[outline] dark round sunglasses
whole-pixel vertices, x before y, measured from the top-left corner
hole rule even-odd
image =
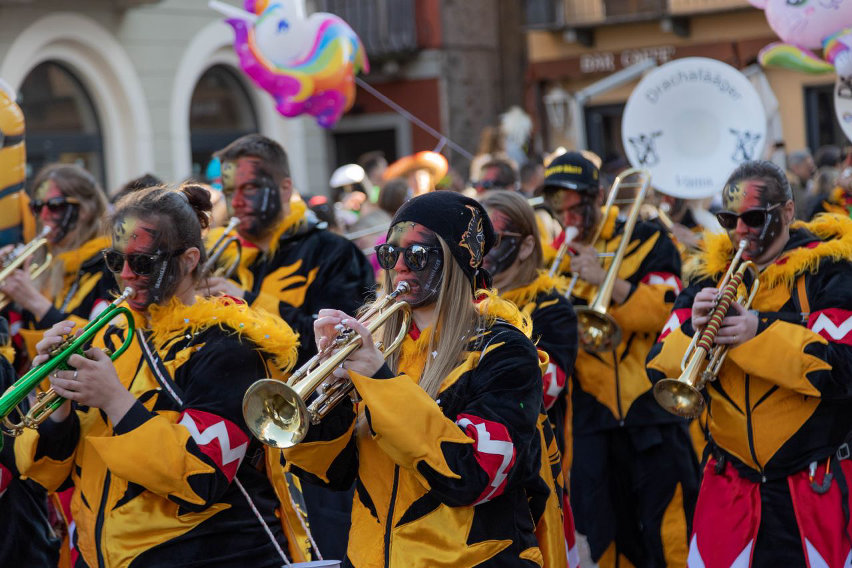
[[[148,276],[152,275],[156,268],[156,264],[160,261],[164,259],[182,254],[186,249],[170,252],[160,252],[151,254],[145,253],[137,253],[125,254],[114,249],[106,249],[102,251],[108,269],[113,273],[118,274],[122,271],[126,260],[128,265],[132,272],[138,276]]]
[[[781,204],[776,204],[766,208],[759,208],[751,209],[739,214],[729,211],[720,211],[716,213],[716,217],[720,225],[727,230],[735,230],[738,220],[741,219],[746,226],[753,228],[758,228],[765,225],[769,212],[781,206]]]
[[[72,198],[60,197],[56,197],[45,200],[35,199],[29,202],[29,207],[32,213],[36,216],[40,215],[41,212],[44,207],[48,208],[49,212],[56,213],[63,211],[66,207],[79,204],[78,200]]]
[[[430,252],[437,252],[442,249],[438,246],[431,246],[414,244],[404,248],[385,243],[375,247],[377,261],[381,268],[388,270],[393,269],[396,264],[400,254],[403,253],[403,261],[408,268],[413,271],[420,271],[426,268],[428,261]]]

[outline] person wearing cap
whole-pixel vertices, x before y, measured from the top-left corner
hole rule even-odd
[[[349,376],[362,400],[359,404],[341,403],[319,424],[311,427],[304,442],[284,451],[288,468],[305,480],[333,487],[345,486],[357,480],[346,566],[446,566],[541,567],[542,551],[535,536],[531,502],[552,492],[542,478],[538,424],[542,409],[541,378],[538,352],[529,338],[530,322],[515,306],[481,289],[489,283],[481,263],[496,239],[486,212],[478,202],[454,192],[434,192],[411,199],[396,212],[386,242],[376,249],[385,273],[384,290],[393,290],[404,281],[411,289],[399,297],[411,306],[413,323],[399,350],[385,361],[373,342],[380,338],[386,346],[399,329],[399,315],[392,316],[377,339],[350,314],[336,310],[322,310],[315,324],[315,340],[322,347],[338,334],[339,325],[353,329],[362,338],[362,347],[353,353],[336,372],[337,377]]]
[[[241,262],[231,278],[211,277],[200,283],[199,294],[213,296],[223,294],[242,299],[252,307],[261,308],[282,318],[300,337],[296,367],[300,366],[316,353],[314,343],[308,339],[313,335],[313,323],[319,310],[332,307],[353,312],[365,302],[374,285],[373,270],[361,251],[350,241],[323,228],[301,200],[292,199],[293,188],[286,151],[276,142],[256,133],[238,139],[216,154],[222,161],[223,190],[231,210],[240,220],[237,230],[242,245]],[[343,550],[348,529],[348,499],[343,495],[308,488],[304,494],[309,516],[314,524],[324,527],[322,531],[316,531],[316,538],[323,553],[331,555]],[[229,247],[221,261],[229,265],[235,247]],[[221,229],[210,231],[207,238],[212,244],[221,234]]]
[[[624,336],[613,352],[593,353],[580,349],[572,378],[573,441],[573,454],[570,495],[579,533],[587,537],[592,560],[603,566],[613,566],[626,559],[636,566],[650,567],[686,565],[690,519],[698,489],[698,466],[685,421],[663,410],[654,399],[645,370],[645,358],[665,324],[680,287],[681,264],[678,250],[661,227],[654,223],[638,222],[631,236],[626,255],[617,272],[609,314],[616,320]],[[570,268],[578,278],[571,297],[575,307],[592,303],[606,274],[599,254],[615,252],[623,237],[624,222],[617,220],[618,208],[602,212],[598,168],[578,152],[567,152],[552,160],[546,171],[544,195],[566,227],[574,227],[579,231],[571,246]],[[589,242],[599,224],[603,224],[597,242]]]

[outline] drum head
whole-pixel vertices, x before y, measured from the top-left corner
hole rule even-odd
[[[836,116],[841,128],[848,139],[852,142],[852,76],[838,76],[836,80],[834,91],[834,103]]]
[[[745,76],[733,67],[714,59],[693,57],[675,60],[652,71],[641,80],[627,101],[622,122],[622,137],[628,159],[634,167],[648,169],[652,176],[652,185],[667,194],[680,198],[701,199],[718,193],[732,170],[742,162],[761,158],[766,140],[766,117],[759,95]]]

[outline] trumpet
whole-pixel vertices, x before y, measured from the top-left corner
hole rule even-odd
[[[737,298],[738,290],[744,279],[746,272],[752,271],[754,280],[743,307],[749,309],[759,289],[759,270],[752,261],[741,262],[741,258],[748,241],[742,240],[728,270],[719,284],[719,297],[709,316],[709,321],[700,333],[695,333],[685,353],[681,363],[682,374],[678,379],[668,378],[658,381],[653,390],[656,401],[666,410],[681,417],[692,418],[699,416],[705,405],[701,391],[706,383],[716,379],[727,354],[727,345],[712,345],[722,322],[735,298],[742,303],[743,298]]]
[[[124,292],[96,317],[85,326],[77,336],[68,338],[52,351],[50,359],[35,367],[21,377],[0,396],[0,419],[2,419],[2,432],[11,437],[19,436],[25,428],[37,429],[49,416],[66,401],[52,389],[36,394],[36,401],[27,413],[19,412],[22,416],[21,421],[14,424],[8,416],[25,400],[34,389],[53,372],[57,370],[67,370],[71,368],[67,362],[71,355],[78,354],[82,355],[85,347],[97,333],[115,317],[122,315],[127,319],[128,328],[124,342],[116,351],[110,354],[110,359],[115,361],[132,343],[135,326],[132,314],[128,308],[119,305],[134,294],[133,288],[127,287]],[[0,449],[4,439],[0,435]]]
[[[329,345],[293,373],[286,382],[266,378],[258,380],[247,389],[243,401],[243,413],[246,423],[253,435],[266,445],[278,448],[289,448],[301,442],[306,435],[310,424],[317,424],[355,387],[350,379],[343,379],[329,385],[307,406],[306,401],[361,344],[361,337],[351,329],[343,329]],[[406,282],[401,282],[396,289],[359,319],[372,334],[397,312],[401,312],[402,319],[400,327],[391,344],[386,348],[380,343],[375,344],[387,358],[401,346],[411,324],[411,308],[405,301],[397,301],[397,297],[410,291],[410,285]]]
[[[230,218],[229,222],[220,236],[207,251],[207,260],[201,269],[204,276],[220,276],[228,279],[240,265],[242,252],[242,246],[238,235],[230,235],[239,224],[241,220],[235,216]],[[230,264],[220,267],[219,262],[224,253],[232,244],[236,244],[236,254],[234,259]]]
[[[621,239],[614,255],[610,266],[595,298],[588,306],[579,306],[575,308],[578,319],[580,335],[579,339],[582,346],[587,352],[600,352],[613,350],[621,342],[622,332],[614,318],[607,312],[611,302],[613,289],[637,221],[640,215],[641,207],[650,185],[650,175],[647,170],[627,169],[617,177],[610,191],[607,203],[611,203],[620,188],[640,188],[635,198],[628,217],[625,223]],[[595,237],[599,237],[603,222],[598,227]],[[637,181],[624,181],[632,177],[637,177]],[[569,287],[573,290],[576,276]],[[610,210],[607,205],[605,211]]]
[[[16,270],[23,267],[26,261],[42,248],[45,248],[45,259],[40,263],[31,263],[29,267],[29,274],[31,279],[35,279],[45,271],[49,266],[52,259],[52,256],[48,249],[48,242],[47,237],[51,230],[49,227],[44,227],[37,237],[25,245],[20,245],[14,249],[2,259],[2,269],[0,269],[0,283],[4,282],[6,278]],[[0,311],[7,306],[14,300],[7,295],[0,292]]]

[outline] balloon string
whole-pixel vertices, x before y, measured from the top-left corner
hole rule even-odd
[[[390,107],[402,116],[439,140],[443,140],[445,144],[469,160],[473,160],[473,155],[469,152],[440,133],[399,105],[381,93],[373,87],[358,77],[355,77],[356,84]]]

